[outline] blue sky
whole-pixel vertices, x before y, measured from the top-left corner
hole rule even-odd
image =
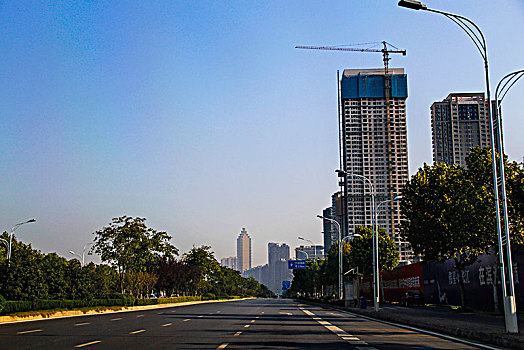
[[[0,3],[0,192],[0,230],[8,230],[16,223],[35,216],[39,222],[19,228],[18,237],[45,252],[55,251],[64,256],[92,240],[92,233],[120,215],[147,217],[150,226],[173,234],[173,243],[183,251],[204,243],[212,246],[218,258],[236,254],[235,243],[241,228],[246,227],[253,241],[253,264],[266,263],[268,241],[286,242],[293,248],[301,243],[298,235],[321,243],[321,223],[315,216],[330,204],[330,196],[337,188],[338,145],[336,71],[348,68],[381,68],[381,54],[295,50],[295,45],[337,45],[387,41],[407,51],[407,56],[393,55],[391,67],[404,67],[408,75],[408,138],[410,172],[414,173],[424,162],[431,163],[430,104],[454,92],[484,92],[483,64],[472,42],[457,26],[443,16],[398,8],[395,1],[345,1],[177,1],[173,2],[95,1],[4,1]],[[496,1],[434,1],[428,1],[427,6],[464,15],[479,24],[487,39],[493,90],[503,75],[524,67],[524,2],[520,0]],[[522,161],[524,153],[522,98],[524,94],[524,82],[518,82],[503,103],[506,150],[511,159]]]

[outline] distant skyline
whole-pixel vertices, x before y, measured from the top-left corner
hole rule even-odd
[[[108,2],[1,2],[0,7],[0,172],[0,231],[8,230],[15,224],[34,217],[38,222],[17,229],[16,237],[38,249],[71,258],[69,250],[78,251],[94,238],[92,233],[110,224],[111,218],[123,215],[148,218],[147,225],[169,233],[182,253],[194,246],[210,245],[218,258],[236,255],[236,238],[241,228],[246,227],[252,240],[253,267],[267,262],[267,242],[284,242],[293,248],[301,244],[298,235],[322,244],[322,222],[315,217],[331,204],[331,194],[339,189],[335,169],[339,167],[337,112],[337,70],[382,67],[382,54],[296,50],[295,45],[344,45],[386,41],[407,51],[407,56],[394,55],[389,66],[404,68],[408,78],[407,114],[409,170],[412,175],[424,162],[432,163],[430,105],[455,92],[485,92],[482,60],[472,42],[459,27],[443,16],[399,8],[396,0],[344,1],[185,2],[181,3],[117,1]],[[481,28],[487,39],[492,89],[505,74],[523,68],[524,1],[436,1],[424,2],[430,7],[460,14],[470,18]],[[521,162],[524,155],[524,121],[522,104],[524,81],[519,81],[506,96],[502,107],[505,147],[510,159]]]

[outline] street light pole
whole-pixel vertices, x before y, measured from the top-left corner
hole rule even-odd
[[[11,257],[12,253],[12,239],[15,231],[21,226],[25,224],[34,222],[37,220],[33,219],[31,219],[24,222],[20,223],[19,223],[12,227],[10,231],[8,248],[7,257],[8,261],[10,262]]]
[[[338,233],[339,263],[338,283],[339,285],[339,299],[342,300],[343,298],[342,276],[342,245],[341,228],[340,224],[336,220],[319,215],[317,215],[318,218],[330,221],[336,225]]]
[[[311,243],[314,249],[315,259],[314,259],[316,264],[317,261],[317,251],[316,246],[314,242],[308,239],[306,239],[302,237],[298,237],[298,239],[306,241]]]
[[[345,176],[346,183],[347,185],[347,177],[350,176],[356,177],[364,181],[364,183],[368,185],[371,193],[371,219],[373,247],[373,261],[374,289],[374,310],[378,312],[379,310],[379,277],[378,254],[378,234],[376,234],[375,223],[375,194],[374,187],[371,181],[367,178],[361,175],[357,174],[349,173],[343,170],[335,170],[339,175],[342,174]]]
[[[502,287],[505,315],[506,330],[509,332],[514,331],[514,333],[518,333],[518,326],[517,322],[514,283],[511,248],[509,232],[509,224],[507,206],[506,190],[505,186],[504,153],[502,122],[500,108],[502,101],[509,90],[524,74],[524,70],[518,70],[507,75],[501,79],[496,88],[495,93],[495,106],[496,110],[495,117],[497,121],[498,131],[497,144],[499,152],[499,167],[501,174],[501,191],[503,207],[504,227],[504,233],[506,244],[506,259],[504,260],[503,240],[500,230],[498,235],[499,247],[499,259],[501,267],[501,273]],[[508,280],[509,284],[506,287],[505,268],[505,260],[507,261]]]
[[[82,255],[78,254],[71,250],[71,251],[68,252],[71,254],[77,256],[80,258],[81,258],[81,267],[84,267],[85,265],[85,252],[87,248],[89,245],[93,245],[95,243],[89,243],[84,246],[82,251]]]
[[[416,10],[422,10],[437,13],[443,15],[454,22],[466,33],[476,46],[484,62],[485,77],[488,115],[490,127],[491,140],[492,162],[493,183],[495,203],[496,220],[498,237],[501,238],[501,225],[497,175],[497,170],[495,140],[494,125],[492,113],[490,91],[489,71],[488,62],[487,48],[484,35],[478,26],[471,20],[463,16],[429,8],[420,1],[414,0],[402,0],[398,2],[398,6]],[[518,329],[516,311],[514,312],[508,308],[505,301],[504,306],[505,310],[506,330],[509,333],[518,333]],[[503,149],[500,147],[500,157],[503,158]],[[502,172],[501,183],[504,184],[505,180]],[[503,201],[503,206],[506,206],[506,199],[504,196]],[[502,281],[503,285],[506,282]]]

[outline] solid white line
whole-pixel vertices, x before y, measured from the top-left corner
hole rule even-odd
[[[74,325],[76,326],[81,326],[88,325],[91,323],[87,322],[85,323],[78,323]]]
[[[102,342],[98,340],[96,341],[94,341],[87,343],[76,345],[75,348],[79,348],[92,345],[95,344]]]
[[[469,345],[477,346],[483,348],[493,350],[502,350],[499,348],[478,343],[451,336],[414,327],[381,320],[362,315],[343,310],[338,311],[344,313],[357,317],[361,317],[365,319],[401,328],[410,330],[435,336],[442,338],[451,340],[455,341]]]
[[[162,325],[162,327],[166,327],[172,325],[172,323],[169,323]]]
[[[141,329],[143,330],[139,330],[128,333],[130,334],[136,334],[140,333],[145,332],[145,329]]]
[[[220,345],[217,349],[217,350],[220,349],[225,349],[228,345],[228,343],[224,343]]]
[[[18,334],[24,334],[28,333],[39,332],[44,331],[41,329],[37,329],[35,330],[22,331],[16,333]]]

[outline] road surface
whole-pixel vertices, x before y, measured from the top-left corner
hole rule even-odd
[[[157,309],[112,313],[4,324],[0,325],[0,349],[7,349],[156,349],[362,349],[479,349],[476,345],[463,343],[449,339],[371,320],[351,314],[283,299],[251,299],[238,301],[200,304]]]

